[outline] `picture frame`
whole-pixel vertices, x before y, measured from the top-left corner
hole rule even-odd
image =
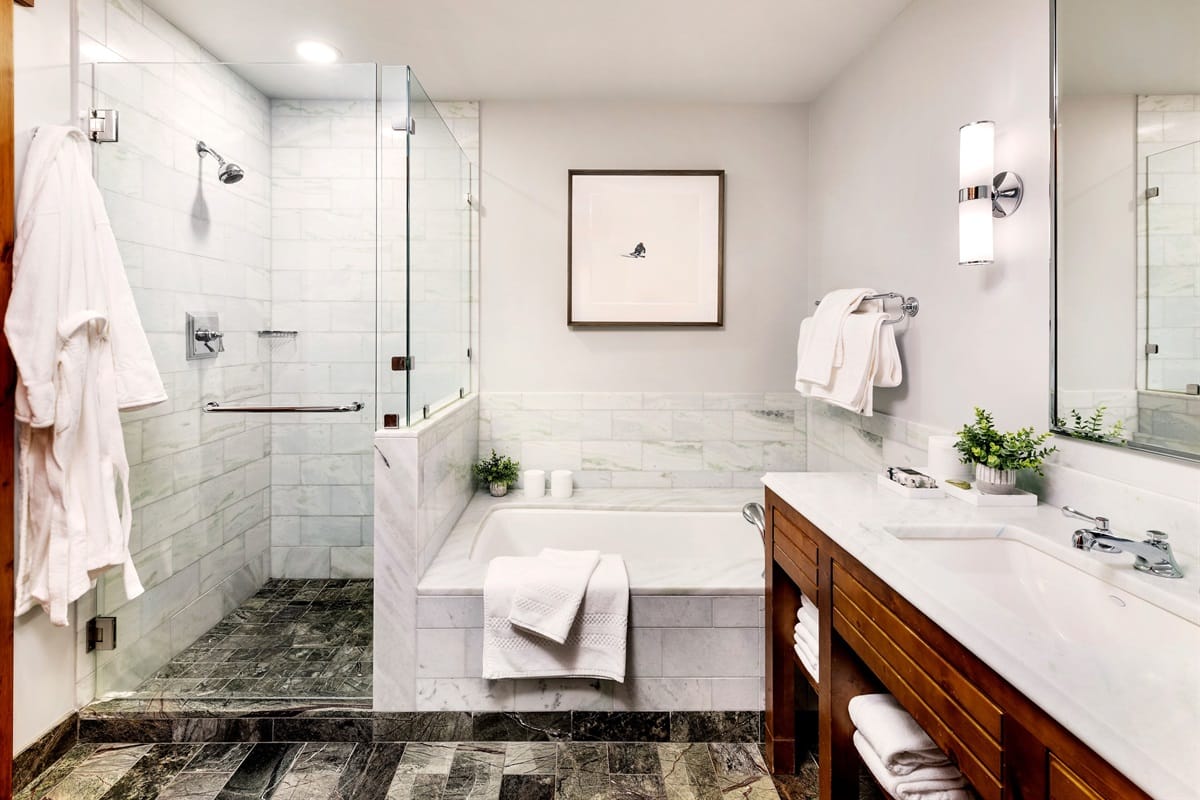
[[[725,170],[574,170],[568,170],[568,228],[567,325],[576,328],[723,327]]]

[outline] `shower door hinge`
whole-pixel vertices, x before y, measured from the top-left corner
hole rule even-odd
[[[466,356],[468,360],[471,360],[473,356],[472,349],[468,347],[466,352]]]
[[[1160,192],[1159,187],[1150,187],[1145,190],[1145,197],[1147,200],[1149,199],[1158,197]]]
[[[1159,352],[1159,345],[1151,343],[1147,343],[1145,346],[1145,354],[1149,355],[1158,354]]]
[[[391,359],[391,371],[413,371],[415,364],[415,359],[411,356],[393,356]]]
[[[119,112],[114,109],[90,108],[87,122],[90,141],[98,143],[114,143],[119,141],[118,123],[119,119]]]
[[[467,192],[465,196],[465,202],[468,207],[474,207],[474,198],[472,193]]]
[[[466,390],[464,387],[460,387],[460,392],[459,396],[461,400],[462,399],[466,397]]]
[[[416,124],[415,123],[415,118],[409,116],[393,120],[391,124],[392,129],[397,132],[405,132],[410,135],[415,135]]]
[[[91,652],[95,650],[113,650],[116,646],[116,628],[117,622],[115,617],[94,617],[86,623],[86,651]]]
[[[425,404],[422,408],[423,418],[428,419],[430,415],[430,404]]]

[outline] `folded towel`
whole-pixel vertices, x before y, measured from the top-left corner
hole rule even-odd
[[[935,767],[923,767],[908,776],[900,776],[888,771],[861,731],[855,731],[853,738],[854,744],[864,762],[876,780],[890,796],[899,800],[972,800],[974,796],[961,772],[953,766]]]
[[[879,354],[882,328],[888,315],[881,311],[868,311],[848,314],[842,327],[843,363],[839,366],[834,366],[828,381],[824,383],[798,382],[796,388],[804,394],[867,416],[873,415],[873,387],[880,359]]]
[[[508,619],[513,596],[536,558],[500,557],[490,561],[484,585],[483,679],[538,677],[582,677],[607,679],[623,682],[625,677],[629,598],[628,578],[622,557],[615,555],[602,555],[590,579],[578,615],[563,644],[558,644],[514,626]]]
[[[819,640],[819,632],[818,611],[816,605],[805,597],[800,607],[797,612],[797,619],[809,632],[814,640]]]
[[[797,623],[794,627],[794,642],[805,644],[805,647],[815,655],[819,653],[819,640],[813,636],[807,628],[801,623]]]
[[[814,654],[807,650],[801,643],[797,642],[793,647],[803,667],[807,670],[814,680],[819,681],[819,663]]]
[[[828,383],[833,369],[842,363],[842,328],[846,319],[860,304],[865,296],[872,293],[872,289],[856,288],[835,290],[825,295],[811,318],[806,318],[801,325],[801,333],[797,346],[797,360],[796,381],[824,385]]]
[[[508,618],[513,625],[551,640],[560,644],[564,642],[574,622],[588,584],[600,558],[599,550],[573,551],[544,548],[536,559],[529,559],[528,569],[513,596]]]
[[[856,728],[866,739],[888,771],[899,776],[907,775],[924,766],[941,766],[951,763],[927,734],[890,694],[868,694],[852,697],[848,707],[850,717]]]

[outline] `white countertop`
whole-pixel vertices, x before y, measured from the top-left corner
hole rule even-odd
[[[770,473],[762,482],[1083,742],[1155,798],[1195,800],[1200,782],[1200,566],[1190,546],[1175,554],[1187,577],[1174,581],[1134,571],[1131,556],[1077,551],[1071,548],[1071,534],[1084,523],[1064,517],[1057,506],[1041,505],[1034,508],[980,508],[952,498],[913,501],[878,486],[874,473]],[[1014,525],[1039,534],[1038,549],[1193,624],[1196,634],[1179,641],[1163,641],[1135,658],[1114,656],[1124,643],[1120,623],[1114,618],[1110,648],[1087,647],[1053,636],[1051,627],[1017,615],[905,541],[887,532],[884,526],[913,523]],[[1180,664],[1195,680],[1163,680],[1155,665]],[[1079,614],[1104,615],[1110,609],[1080,607]],[[1139,539],[1137,531],[1115,531],[1116,535]]]
[[[572,498],[558,499],[548,496],[528,501],[518,489],[499,499],[480,492],[470,502],[418,584],[418,595],[481,595],[487,565],[469,557],[477,531],[491,512],[499,508],[516,508],[645,511],[739,511],[744,503],[763,500],[762,490],[755,488],[734,489],[576,489]],[[682,560],[652,565],[639,576],[631,575],[631,594],[762,594],[764,590],[761,559],[745,564],[721,564],[700,559]]]

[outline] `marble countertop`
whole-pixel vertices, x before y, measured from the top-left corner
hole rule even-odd
[[[480,492],[470,502],[418,583],[418,595],[480,595],[487,564],[470,560],[469,556],[477,531],[491,512],[499,508],[518,508],[641,511],[739,511],[744,503],[764,499],[760,488],[734,489],[576,489],[571,498],[558,499],[547,496],[533,500],[526,500],[519,490],[499,499]],[[764,587],[761,559],[754,559],[753,563],[729,565],[702,563],[697,559],[690,564],[682,559],[676,566],[665,563],[638,582],[631,574],[631,594],[713,594],[763,593]]]
[[[762,482],[1113,766],[1156,798],[1194,798],[1200,777],[1200,565],[1190,547],[1175,553],[1187,577],[1177,581],[1135,572],[1128,554],[1110,555],[1077,551],[1070,547],[1071,533],[1083,523],[1063,517],[1060,508],[1043,504],[1033,508],[979,508],[952,498],[913,501],[878,486],[874,473],[770,473]],[[1086,646],[1054,634],[1054,626],[1023,618],[979,590],[971,582],[885,530],[886,526],[926,524],[1019,526],[1037,535],[1036,548],[1190,623],[1181,640],[1154,642],[1152,651],[1131,652],[1118,619],[1114,619],[1109,647]],[[1107,608],[1079,608],[1080,614],[1104,615]],[[1116,531],[1117,535],[1135,538],[1136,531]]]

